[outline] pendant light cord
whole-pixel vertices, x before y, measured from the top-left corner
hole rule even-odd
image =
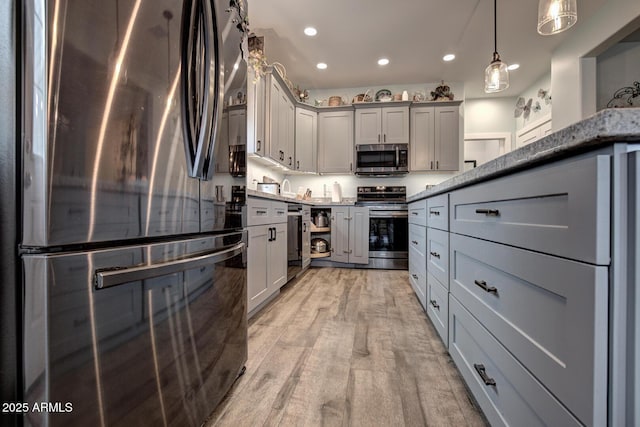
[[[497,0],[494,0],[494,54],[498,53],[497,52]]]

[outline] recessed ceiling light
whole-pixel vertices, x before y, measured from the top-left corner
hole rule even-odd
[[[446,54],[443,58],[444,61],[451,61],[455,59],[455,55],[453,54]]]
[[[389,59],[385,58],[382,58],[378,60],[378,65],[384,66],[385,65],[389,64]]]
[[[317,64],[317,68],[322,70],[327,68],[327,64],[322,62]]]
[[[308,36],[314,36],[317,34],[317,30],[313,27],[307,27],[304,29],[304,33]]]
[[[515,70],[519,68],[520,68],[520,64],[514,63],[516,64],[512,64],[507,67],[508,70],[511,71]]]

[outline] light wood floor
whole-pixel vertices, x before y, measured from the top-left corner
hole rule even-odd
[[[205,426],[307,426],[318,425],[341,426],[484,426],[485,422],[472,403],[456,369],[410,287],[407,271],[362,270],[323,268],[310,270],[296,282],[284,288],[280,296],[251,320],[249,326],[249,356],[245,375],[240,378]]]

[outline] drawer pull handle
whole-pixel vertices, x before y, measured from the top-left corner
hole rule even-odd
[[[492,293],[497,294],[497,288],[488,286],[485,280],[475,280],[474,283],[485,291],[489,293]]]
[[[440,259],[440,254],[436,252],[432,252],[434,251],[430,252],[431,255],[436,258]]]
[[[256,214],[266,214],[267,212],[268,211],[258,210],[257,209]]]
[[[431,211],[430,214],[432,215],[439,216],[440,214],[440,212],[438,211]]]
[[[416,211],[410,213],[413,215],[418,215],[418,212],[414,212]]]
[[[474,368],[478,373],[483,381],[484,381],[485,385],[488,385],[495,386],[496,384],[495,380],[487,375],[486,372],[484,365],[480,364],[474,364]]]
[[[474,211],[478,214],[483,214],[487,216],[500,216],[500,213],[498,209],[477,209]]]
[[[436,309],[439,311],[440,307],[437,303],[436,300],[430,300],[430,304]]]
[[[412,242],[414,245],[418,245],[418,242],[414,240],[412,240]]]

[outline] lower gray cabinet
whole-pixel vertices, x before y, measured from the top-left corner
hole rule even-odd
[[[358,264],[369,264],[369,207],[361,207],[333,206],[331,216],[331,261]]]
[[[448,339],[449,330],[448,329],[448,316],[449,292],[431,273],[427,272],[426,278],[427,282],[426,311],[440,337],[447,348],[449,344]]]
[[[247,247],[248,265],[248,281],[247,285],[248,299],[248,313],[253,310],[275,293],[286,283],[287,275],[287,223],[282,223],[248,227],[248,243]]]
[[[450,354],[469,388],[492,426],[579,426],[583,425],[521,364],[466,310],[454,296],[450,296],[449,306]]]
[[[452,295],[521,363],[586,425],[606,425],[606,401],[600,393],[607,388],[607,374],[608,306],[607,301],[608,269],[463,236],[451,234],[451,271],[450,290]]]

